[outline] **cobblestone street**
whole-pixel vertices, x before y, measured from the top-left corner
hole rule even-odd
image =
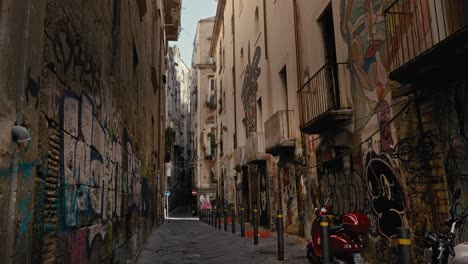
[[[147,242],[141,252],[137,262],[139,264],[156,263],[196,263],[217,264],[222,263],[226,264],[233,263],[308,263],[305,254],[305,249],[306,241],[302,238],[295,236],[290,236],[285,234],[285,261],[281,262],[277,260],[277,238],[275,233],[270,237],[259,237],[259,245],[253,245],[253,237],[240,237],[240,228],[237,224],[235,235],[231,231],[231,223],[228,224],[228,231],[225,232],[223,226],[219,229],[200,221],[186,218],[170,218],[148,238]],[[250,226],[246,224],[246,230],[250,230]]]

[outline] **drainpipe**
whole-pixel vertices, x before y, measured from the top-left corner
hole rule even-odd
[[[237,142],[237,135],[238,137],[237,130],[237,106],[236,79],[236,55],[235,57],[236,51],[236,47],[235,34],[236,36],[235,29],[235,9],[234,0],[232,2],[232,21],[231,21],[233,29],[233,55],[232,53],[233,59],[233,66],[234,64],[233,71],[233,86],[234,94],[234,115],[235,119],[234,120],[235,132],[234,143],[235,149],[238,147]],[[236,184],[237,186],[237,181]]]
[[[297,0],[293,0],[294,21],[295,44],[296,56],[296,67],[297,81],[298,89],[300,88],[302,72],[302,66],[300,58],[301,58],[300,53],[300,49],[298,23],[298,21]]]
[[[299,30],[298,15],[297,0],[293,0],[294,23],[295,42],[296,58],[296,74],[298,90],[300,89],[301,85],[302,68],[301,57],[301,52],[299,38]],[[304,136],[302,132],[301,135],[301,140],[303,147],[303,154],[305,158],[305,153]],[[298,111],[297,115],[300,115],[299,111]]]
[[[301,60],[299,36],[299,30],[298,15],[297,0],[293,0],[294,22],[295,43],[296,57],[296,64],[297,84],[298,88],[297,89],[299,90],[301,86],[302,74],[302,64]],[[305,144],[305,140],[304,135],[305,134],[301,133],[302,151],[303,156],[304,160],[306,156],[305,149],[306,149]],[[296,177],[296,185],[298,188],[295,190],[299,193],[300,188],[298,183],[298,177]],[[305,232],[304,225],[300,230],[301,235],[304,235],[304,230]],[[297,195],[298,203],[299,205],[299,195]],[[307,224],[306,220],[303,224]],[[296,113],[300,115],[299,110],[298,113]],[[289,120],[289,116],[288,114],[288,118]],[[299,210],[298,213],[300,213]],[[292,135],[292,130],[291,133]]]
[[[233,34],[233,51],[232,55],[233,59],[233,82],[234,104],[234,143],[234,149],[237,150],[238,148],[238,142],[237,137],[238,139],[237,122],[237,105],[236,80],[236,43],[235,34],[236,36],[235,27],[235,8],[234,1],[235,0],[231,1],[232,5],[232,21],[231,19]],[[238,172],[236,170],[236,174],[234,178],[235,192],[235,208],[238,208],[238,195],[237,178],[237,174]],[[237,164],[234,165],[237,166]]]
[[[265,53],[265,60],[268,60],[268,49],[267,32],[267,24],[266,7],[266,0],[263,0],[263,8],[264,24],[264,35]]]
[[[24,10],[23,33],[21,37],[20,52],[19,69],[17,93],[16,110],[17,114],[16,119],[16,124],[21,125],[23,121],[23,106],[25,86],[27,56],[28,46],[29,28],[30,6],[30,0],[24,0]],[[18,176],[21,152],[16,142],[13,148],[14,156],[12,171],[12,176],[10,190],[10,195],[8,212],[7,231],[7,236],[6,245],[8,245],[6,254],[5,255],[5,263],[12,263],[12,259],[9,257],[13,256],[14,247],[16,243],[14,243],[15,235],[15,224],[17,192]]]

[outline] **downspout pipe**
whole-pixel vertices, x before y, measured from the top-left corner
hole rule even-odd
[[[24,0],[24,10],[23,33],[21,37],[19,67],[16,107],[16,124],[20,126],[23,122],[23,108],[26,78],[27,57],[28,47],[29,29],[30,7],[30,0]],[[7,230],[7,238],[6,242],[7,248],[5,256],[5,263],[12,263],[12,258],[15,244],[15,224],[17,192],[18,176],[20,160],[20,155],[21,155],[19,147],[16,142],[13,148],[14,157],[12,170],[8,213]]]
[[[238,139],[237,120],[237,103],[236,78],[236,40],[235,35],[236,37],[235,16],[235,9],[234,0],[232,2],[232,21],[231,21],[233,29],[233,67],[233,82],[234,102],[234,130],[235,128],[234,147],[237,148],[238,146],[238,142],[237,137]],[[237,186],[237,181],[236,184]]]
[[[264,36],[265,54],[265,60],[268,60],[268,37],[267,32],[268,34],[267,27],[267,23],[266,6],[266,0],[263,0],[263,14],[264,20],[263,18],[264,30]]]
[[[293,4],[294,24],[295,44],[296,58],[296,69],[297,87],[298,85],[297,90],[299,90],[301,86],[302,72],[301,51],[299,39],[299,30],[298,13],[297,0],[293,0]],[[304,142],[304,137],[302,133],[301,134],[301,142]],[[298,113],[300,116],[301,112],[300,114],[298,110]],[[305,146],[303,146],[303,149],[305,149]],[[292,135],[292,130],[291,133]]]
[[[301,79],[302,73],[301,75],[302,69],[301,56],[300,51],[301,51],[300,47],[299,38],[298,19],[297,0],[293,0],[294,21],[295,44],[296,56],[296,67],[297,81],[298,89],[300,88],[301,84]]]
[[[299,90],[301,86],[302,81],[302,66],[301,55],[300,51],[301,51],[299,39],[299,30],[298,13],[297,0],[293,0],[294,25],[295,42],[296,58],[296,63],[297,85],[297,90]],[[305,134],[301,133],[302,153],[304,160],[306,156],[305,149],[305,140],[304,135]],[[302,229],[301,227],[300,230],[301,235],[304,235],[305,232],[304,225],[302,225]],[[299,187],[296,191],[299,193]],[[306,221],[302,224],[304,224],[308,222]],[[300,116],[301,112],[300,114],[298,110],[298,113]],[[299,186],[299,183],[298,185],[296,181],[297,186]],[[292,129],[290,124],[290,126],[288,126]],[[288,117],[289,119],[289,114]],[[292,130],[291,133],[292,135]]]

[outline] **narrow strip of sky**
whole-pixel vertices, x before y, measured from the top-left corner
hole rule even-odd
[[[182,30],[180,33],[178,41],[174,42],[170,42],[170,46],[177,45],[180,49],[182,58],[186,65],[190,68],[192,55],[193,47],[193,42],[195,34],[197,28],[197,24],[199,20],[216,15],[217,0],[182,0],[181,23]]]

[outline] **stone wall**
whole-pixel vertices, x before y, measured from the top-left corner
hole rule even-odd
[[[1,249],[0,258],[7,260],[12,254],[14,263],[103,263],[108,262],[123,263],[135,257],[153,227],[161,222],[161,180],[158,173],[163,167],[164,123],[164,109],[160,98],[165,96],[162,81],[165,41],[161,32],[161,22],[158,18],[159,7],[155,1],[70,1],[49,0],[36,2],[31,6],[32,14],[29,39],[28,78],[24,94],[18,93],[24,100],[22,122],[30,131],[32,141],[20,147],[6,140],[1,141],[0,162],[0,201],[3,209],[15,206],[9,211],[14,213],[14,229],[0,232],[1,238],[14,236],[7,244],[10,248]],[[2,78],[2,100],[8,102],[3,108],[12,115],[2,114],[2,138],[10,138],[9,129],[3,132],[3,127],[10,128],[15,121],[14,113],[20,110],[10,105],[14,105],[17,89],[11,88],[3,98],[5,83]],[[2,217],[0,226],[8,226],[8,220]],[[11,193],[18,192],[15,201]]]

